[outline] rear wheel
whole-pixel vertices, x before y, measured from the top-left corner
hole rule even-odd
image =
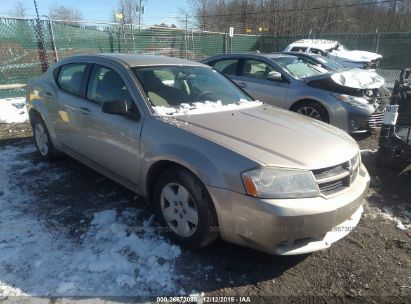
[[[40,116],[41,115],[35,114],[31,120],[33,131],[34,140],[38,151],[43,158],[47,160],[53,160],[56,155],[56,151],[51,141],[49,133],[45,124],[43,120]]]
[[[327,110],[320,104],[318,102],[312,101],[307,101],[298,104],[292,107],[291,110],[298,113],[323,122],[329,122],[329,118]]]
[[[178,244],[191,249],[204,247],[214,241],[218,236],[218,223],[213,203],[204,185],[193,174],[186,170],[182,169],[170,169],[163,172],[156,182],[154,189],[154,202],[157,215],[164,229],[171,239]]]

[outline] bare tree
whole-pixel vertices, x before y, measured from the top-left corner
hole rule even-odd
[[[21,0],[15,0],[13,5],[13,9],[9,11],[9,15],[15,17],[23,18],[26,17],[27,8],[24,6]]]
[[[411,0],[394,0],[390,2],[363,0],[358,0],[354,2],[350,0],[228,0],[192,0],[190,4],[195,16],[197,26],[203,30],[220,31],[227,31],[228,27],[234,26],[237,32],[250,32],[254,34],[259,33],[260,29],[265,33],[280,35],[306,35],[311,32],[315,33],[358,32],[375,32],[378,27],[379,32],[396,31],[411,31],[411,18],[409,18],[411,9]]]
[[[61,6],[57,6],[50,8],[49,13],[50,18],[55,20],[59,20],[76,21],[82,20],[82,14],[80,11],[75,8],[59,5]]]

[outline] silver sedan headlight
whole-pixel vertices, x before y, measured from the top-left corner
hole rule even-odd
[[[354,106],[365,108],[367,108],[369,104],[369,102],[365,99],[361,97],[359,97],[348,95],[336,93],[331,93],[332,97],[333,96],[339,100]]]
[[[242,178],[247,194],[253,196],[261,198],[304,198],[321,196],[320,195],[318,187],[311,172],[306,170],[299,170],[269,167],[263,167],[242,173]]]

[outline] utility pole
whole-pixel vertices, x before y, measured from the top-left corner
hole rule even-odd
[[[142,6],[142,0],[139,0],[139,4],[137,8],[138,12],[138,27],[140,31],[141,23],[141,17],[143,13],[144,15],[144,6]]]
[[[187,38],[188,32],[188,15],[186,12],[185,17],[185,59],[189,58],[188,57],[187,55],[188,49],[188,36]]]

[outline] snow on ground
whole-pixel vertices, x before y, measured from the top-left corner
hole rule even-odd
[[[368,156],[370,155],[378,152],[378,149],[364,149],[360,150],[361,155],[364,156]]]
[[[401,206],[400,205],[398,212],[400,216],[395,216],[393,211],[391,207],[376,208],[376,210],[382,218],[389,221],[394,223],[397,229],[402,230],[410,230],[411,228],[411,214],[407,211]]]
[[[173,107],[157,106],[153,107],[153,108],[157,115],[165,116],[170,115],[177,115],[200,114],[209,113],[223,111],[234,110],[253,107],[263,104],[259,101],[254,101],[240,100],[239,102],[225,105],[220,101],[213,102],[209,101],[201,102],[195,102],[192,104],[183,103],[178,107]]]
[[[47,184],[64,177],[64,171],[45,162],[33,163],[29,156],[36,150],[30,145],[20,147],[9,146],[0,149],[0,223],[0,296],[30,295],[35,296],[143,296],[176,292],[174,265],[175,260],[181,253],[179,247],[172,245],[148,228],[147,221],[138,233],[129,229],[134,223],[137,209],[127,207],[124,211],[108,210],[95,213],[88,227],[80,236],[78,240],[57,229],[34,212],[39,201],[30,191],[31,186],[47,188]]]
[[[18,97],[16,98],[8,98],[0,99],[0,123],[19,123],[27,121],[28,119],[27,111],[25,105],[25,97]]]

